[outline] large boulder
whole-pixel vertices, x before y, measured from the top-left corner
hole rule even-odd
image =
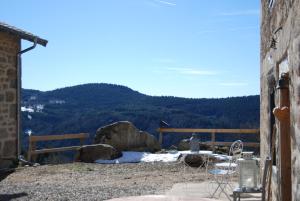
[[[144,151],[153,152],[160,151],[161,147],[157,139],[152,135],[146,132],[138,130],[131,122],[125,121],[121,121],[99,128],[96,133],[94,143],[99,143],[108,144],[114,147],[119,151]]]
[[[108,160],[112,160],[118,158],[122,156],[122,153],[111,146],[106,144],[94,144],[92,145],[85,145],[80,148],[79,151],[77,159],[78,160],[83,162],[92,163],[96,160],[99,159]]]

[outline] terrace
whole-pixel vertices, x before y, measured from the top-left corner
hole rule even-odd
[[[265,197],[277,201],[286,201],[297,200],[300,196],[299,186],[300,178],[300,145],[299,141],[300,127],[300,86],[299,82],[300,44],[299,20],[300,16],[300,1],[273,0],[265,1],[261,0],[260,77],[260,130],[210,129],[160,128],[158,142],[162,145],[166,136],[181,133],[197,133],[206,137],[201,146],[210,149],[183,154],[201,156],[203,167],[190,167],[185,157],[173,162],[152,161],[148,162],[116,164],[75,163],[38,165],[33,163],[37,155],[61,151],[82,149],[83,145],[77,146],[36,149],[35,145],[39,138],[35,136],[29,137],[29,156],[26,161],[22,158],[21,97],[21,54],[33,49],[39,44],[46,47],[47,41],[34,35],[0,22],[0,58],[1,76],[0,85],[1,89],[0,100],[1,111],[0,165],[1,177],[0,190],[0,200],[109,200],[113,201],[128,200],[214,200],[232,200],[233,189],[221,187],[225,192],[217,192],[213,199],[211,194],[218,186],[209,175],[219,161],[215,157],[223,146],[228,146],[233,142],[218,139],[219,135],[225,136],[234,135],[243,141],[246,148],[242,150],[260,148],[260,173],[247,165],[239,162],[236,175],[221,181],[234,187],[239,186],[244,177],[251,177],[250,170],[255,170],[267,192]],[[163,20],[161,15],[154,15],[151,11],[147,19],[155,19],[160,28],[168,27],[169,34],[165,34],[165,38],[157,38],[159,42],[169,41],[162,46],[172,48],[175,43],[180,50],[191,49],[192,52],[178,51],[179,55],[164,55],[163,52],[170,52],[171,49],[158,48],[166,58],[144,58],[149,48],[156,45],[151,41],[141,48],[137,37],[132,37],[132,30],[128,31],[130,37],[121,39],[128,42],[121,51],[122,55],[137,43],[133,50],[144,50],[138,56],[139,51],[129,52],[135,62],[139,58],[147,60],[161,60],[151,63],[156,65],[160,62],[159,68],[153,69],[156,73],[166,66],[165,72],[155,76],[156,81],[166,77],[166,72],[183,75],[206,75],[201,83],[193,83],[192,87],[199,86],[214,94],[216,87],[227,86],[247,86],[247,82],[233,82],[229,80],[213,87],[209,75],[219,75],[217,70],[182,68],[181,66],[198,65],[199,55],[206,57],[212,52],[212,56],[207,58],[208,62],[216,59],[216,52],[222,65],[226,65],[232,79],[232,74],[241,81],[252,73],[249,54],[237,57],[240,50],[248,49],[253,41],[248,41],[243,37],[250,36],[249,26],[243,27],[228,27],[233,23],[225,23],[230,16],[248,17],[253,14],[258,16],[258,12],[251,10],[232,12],[215,13],[211,16],[199,16],[200,20],[218,16],[217,21],[222,22],[207,30],[199,30],[194,27],[204,28],[197,23],[187,23],[186,16],[193,16],[184,9],[183,15]],[[99,33],[103,32],[103,26],[98,33],[93,23],[96,36],[70,42],[85,47],[89,38],[93,40],[91,44],[99,50],[100,45],[105,51],[104,41],[97,44],[95,38],[110,41]],[[176,38],[178,24],[197,33],[195,38],[190,35]],[[75,15],[67,15],[64,9],[63,16],[73,18],[68,23],[75,21],[76,32],[85,35],[90,28],[84,27],[85,23],[78,30],[78,20],[74,20]],[[150,7],[159,10],[161,5],[175,7],[176,3],[164,1],[153,1]],[[121,62],[126,60],[116,59],[115,50],[123,45],[106,49],[113,54],[104,64],[117,60]],[[221,36],[234,36],[231,42],[221,39],[228,45],[221,49],[217,48],[222,44],[216,41]],[[198,34],[209,33],[213,42],[208,41],[209,46],[205,46]],[[87,50],[75,55],[76,51],[70,51],[60,47],[64,53],[71,53],[71,59],[82,57]],[[147,79],[136,81],[139,74],[129,78],[141,84],[151,76],[141,67],[140,72],[147,75]],[[173,63],[175,59],[168,59],[167,56],[179,57],[186,53],[181,59],[185,58],[189,62]],[[21,48],[21,39],[33,42],[32,46],[23,50]],[[197,9],[203,8],[202,4],[197,6],[189,6],[194,15],[201,13]],[[61,38],[64,31],[60,28],[48,28]],[[121,14],[118,18],[128,20],[125,8],[117,9]],[[169,85],[178,87],[177,83],[184,84],[189,80],[179,79]],[[240,39],[232,33],[238,30],[245,30]],[[144,108],[135,109],[135,103],[129,102],[132,110],[145,112]],[[144,43],[153,35],[147,29],[147,35],[143,35]],[[164,154],[181,154],[176,150],[164,150]],[[258,200],[262,198],[250,195],[242,200]],[[240,61],[235,69],[231,68],[233,58]],[[242,185],[240,191],[257,190]],[[177,103],[173,110],[180,115],[181,110],[175,111],[182,103]],[[247,141],[252,135],[258,137],[258,141]],[[52,56],[46,56],[47,61],[58,61]],[[228,46],[233,47],[237,46],[236,52],[228,50]],[[255,159],[246,157],[245,161],[252,163]],[[197,115],[184,115],[189,120]],[[112,80],[116,80],[114,69],[112,71]],[[74,62],[73,70],[80,67],[75,65],[81,62]],[[201,51],[190,47],[200,47],[205,50]],[[87,69],[94,75],[95,68]],[[133,68],[121,72],[134,72]],[[226,74],[219,76],[219,80],[224,79]],[[95,5],[96,13],[100,13],[99,8]],[[116,19],[111,16],[100,19]],[[108,23],[107,31],[114,22]],[[142,34],[139,27],[135,33]],[[82,21],[85,15],[78,15]],[[69,4],[61,7],[69,9]],[[127,67],[135,65],[127,62]],[[223,62],[227,57],[231,61]],[[53,100],[52,104],[61,104]],[[238,114],[231,118],[240,118]],[[19,162],[25,165],[17,167]],[[36,5],[27,3],[30,7]],[[224,34],[225,28],[229,33]],[[63,133],[59,138],[64,139]],[[68,74],[64,70],[61,74]],[[28,112],[32,110],[22,108]],[[100,114],[109,114],[106,111]],[[163,15],[169,11],[164,10]],[[107,47],[112,47],[109,42]],[[134,20],[137,16],[131,16]],[[118,62],[114,66],[120,66]],[[164,86],[160,82],[159,87]],[[119,162],[118,158],[114,163]]]
[[[74,200],[88,199],[89,200],[97,199],[102,200],[112,199],[112,201],[126,200],[130,201],[141,200],[208,200],[227,200],[234,199],[218,190],[216,195],[212,196],[212,192],[217,188],[217,184],[213,181],[213,177],[207,173],[213,168],[216,161],[212,159],[223,160],[225,155],[213,154],[221,147],[227,147],[233,143],[217,141],[219,135],[231,135],[235,136],[234,140],[252,135],[256,140],[259,135],[259,130],[255,129],[193,129],[171,128],[158,128],[160,143],[162,143],[164,133],[170,133],[173,135],[189,135],[196,132],[199,136],[204,135],[211,135],[211,141],[202,142],[201,146],[205,145],[205,148],[212,151],[200,151],[200,156],[204,157],[207,161],[201,162],[204,167],[192,167],[184,160],[176,158],[182,155],[190,155],[191,151],[179,151],[171,150],[151,155],[156,155],[155,159],[151,161],[151,156],[143,162],[129,158],[124,160],[120,159],[116,161],[105,160],[111,164],[72,163],[55,165],[48,164],[41,166],[18,168],[16,173],[12,174],[0,184],[2,189],[13,194],[0,194],[0,198],[6,198],[10,196],[21,195],[25,199],[39,200],[45,197],[52,199],[57,199],[57,188],[59,188],[59,199],[67,198]],[[33,159],[40,154],[59,152],[80,149],[81,146],[64,147],[41,149],[36,150],[36,143],[42,141],[79,139],[82,146],[84,143],[84,139],[88,137],[87,133],[64,135],[36,136],[29,136],[29,160]],[[256,148],[257,150],[258,143],[254,142],[248,143],[244,141],[245,146],[244,150]],[[244,200],[258,200],[261,198],[256,194],[247,194]],[[236,174],[230,182],[233,187],[238,186],[238,174]],[[232,189],[226,189],[227,195],[232,196]],[[34,190],[38,185],[40,190],[36,191]],[[28,189],[24,191],[24,184]],[[75,192],[80,191],[80,196]],[[123,157],[127,155],[123,152]],[[18,180],[18,184],[14,183]]]

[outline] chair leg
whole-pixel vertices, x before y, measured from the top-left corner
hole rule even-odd
[[[231,200],[230,195],[229,197],[228,192],[227,190],[229,190],[229,192],[234,190],[232,190],[232,187],[229,180],[225,178],[223,185],[223,189],[222,190],[223,194],[225,194],[228,199]]]
[[[221,186],[220,186],[221,184],[220,185],[217,181],[216,183],[218,186],[217,187],[211,196],[213,198],[217,192],[219,188],[221,188]]]
[[[240,201],[241,195],[241,193],[239,192],[233,192],[233,201]]]
[[[237,193],[235,192],[233,192],[233,201],[237,201]]]
[[[219,178],[217,177],[214,179],[217,185],[218,185],[217,187],[211,196],[212,197],[216,196],[215,195],[218,191],[220,189],[219,197],[220,197],[222,193],[230,200],[231,200],[231,199],[226,190],[227,190],[228,185],[229,186],[228,180],[229,179],[223,176],[219,177]]]
[[[226,192],[228,184],[224,183],[223,185],[223,189],[221,186],[221,190],[220,194],[222,193],[229,199],[227,200],[231,200],[231,199],[227,192]]]

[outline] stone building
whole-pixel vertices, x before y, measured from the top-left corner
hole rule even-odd
[[[7,168],[15,165],[20,151],[20,140],[21,134],[20,117],[21,113],[20,110],[21,76],[21,55],[26,52],[34,48],[38,44],[46,46],[47,41],[27,32],[0,22],[0,169]],[[23,50],[21,48],[21,42],[22,38],[33,43],[33,46],[30,47]]]
[[[261,85],[260,131],[261,135],[261,158],[264,159],[268,156],[272,156],[272,174],[271,181],[272,201],[291,201],[300,201],[300,0],[261,0],[261,75],[260,79]]]

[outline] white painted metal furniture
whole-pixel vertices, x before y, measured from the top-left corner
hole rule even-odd
[[[266,157],[268,158],[266,159],[263,172],[262,183],[260,187],[248,187],[244,185],[248,183],[249,182],[244,183],[244,181],[241,181],[242,180],[246,179],[246,176],[241,174],[240,176],[245,177],[245,178],[240,179],[240,181],[241,182],[238,188],[236,188],[233,192],[233,200],[236,201],[237,201],[237,198],[240,201],[240,195],[244,193],[261,193],[262,195],[262,199],[260,200],[265,201],[266,199],[266,187],[268,176],[270,176],[269,173],[271,165],[271,159],[270,157]],[[249,184],[251,184],[255,186],[255,182]],[[251,175],[252,174],[248,175],[251,176]]]
[[[233,175],[236,173],[237,169],[235,168],[231,168],[231,161],[229,161],[229,165],[224,169],[225,168],[219,168],[215,166],[213,166],[213,169],[209,170],[208,173],[210,177],[210,187],[214,188],[211,193],[210,192],[212,198],[216,197],[217,193],[219,193],[219,198],[222,193],[230,200],[231,200],[230,195],[229,197],[229,192],[232,192],[232,188],[230,184],[232,175]]]
[[[243,144],[241,140],[236,140],[238,141],[233,142],[230,148],[229,153],[229,157],[228,155],[226,162],[216,163],[213,165],[213,169],[208,171],[209,174],[212,180],[211,181],[212,184],[216,184],[216,189],[211,193],[211,197],[215,197],[215,196],[219,190],[219,197],[223,192],[230,201],[230,197],[227,193],[232,192],[233,188],[231,184],[232,178],[238,171],[237,166],[238,166],[237,161],[241,157],[243,149]]]
[[[205,150],[202,150],[198,151],[180,151],[181,154],[183,154],[182,162],[184,166],[184,175],[186,171],[186,167],[187,168],[191,166],[185,162],[185,158],[184,157],[188,155],[197,155],[201,156],[202,160],[203,160],[202,164],[198,167],[196,168],[200,168],[204,167],[205,169],[206,177],[207,177],[209,161],[212,156],[213,158],[213,152],[211,151]]]
[[[233,142],[230,148],[229,152],[229,156],[227,161],[219,163],[216,163],[215,166],[220,169],[229,169],[235,170],[237,167],[238,166],[237,161],[240,157],[241,159],[243,148],[243,142],[240,140],[236,140],[238,141]]]
[[[254,159],[256,158],[248,159],[240,158],[242,159],[238,159],[237,164],[238,162],[239,176],[239,187],[242,188],[257,188],[258,186],[258,179],[259,173],[258,160]]]

